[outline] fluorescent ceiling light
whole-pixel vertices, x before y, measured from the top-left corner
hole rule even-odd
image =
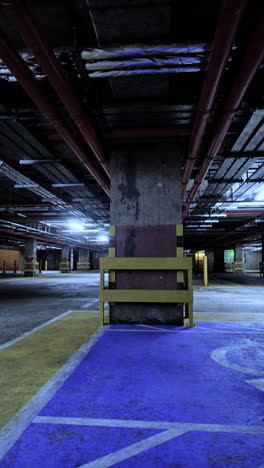
[[[39,184],[15,184],[15,186],[13,187],[18,188],[35,188],[39,187]]]
[[[84,225],[81,223],[77,221],[70,221],[68,224],[69,228],[74,231],[83,231],[84,229]]]
[[[19,164],[22,165],[29,165],[43,163],[51,163],[60,162],[60,160],[54,160],[43,159],[39,160],[19,160]]]
[[[84,198],[75,198],[71,200],[74,202],[83,202],[94,201],[96,204],[96,200],[95,200],[91,198],[90,199]]]
[[[108,243],[109,239],[109,236],[105,233],[100,233],[97,238],[98,242],[107,243]]]
[[[57,183],[59,184],[52,184],[52,187],[58,188],[65,187],[82,187],[86,185],[83,183],[67,183],[61,184]]]

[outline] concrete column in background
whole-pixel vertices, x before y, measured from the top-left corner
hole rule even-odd
[[[184,150],[180,143],[169,143],[152,144],[132,144],[120,147],[111,153],[111,199],[110,224],[116,226],[116,257],[176,257],[176,224],[182,224],[181,195],[181,173],[182,157]],[[173,304],[163,304],[141,303],[137,304],[124,303],[111,305],[110,310],[110,323],[158,323],[171,324],[182,323],[183,317],[183,309],[181,305]],[[116,272],[116,289],[137,289],[156,290],[177,289],[176,273],[167,271]]]
[[[217,272],[223,272],[225,271],[224,252],[224,248],[220,248],[220,247],[214,249],[214,271]]]
[[[24,276],[32,277],[39,273],[39,271],[34,263],[35,262],[37,261],[37,240],[35,239],[27,239],[25,242],[24,263]]]
[[[80,271],[87,271],[90,269],[89,256],[89,250],[84,248],[79,248],[78,251],[78,259],[77,270]]]
[[[234,247],[234,261],[237,262],[242,262],[243,260],[242,245],[240,244],[236,244]]]
[[[70,248],[70,271],[73,271],[74,265],[74,252],[73,248]]]
[[[79,256],[78,260],[80,260],[78,261],[82,263],[86,262],[89,262],[89,250],[83,248],[79,248],[78,250]]]
[[[25,261],[31,261],[29,260],[36,261],[37,259],[37,243],[36,239],[29,239],[25,241],[25,253],[24,255]]]
[[[63,262],[64,261],[69,261],[70,255],[70,246],[63,246],[62,249],[61,261]]]

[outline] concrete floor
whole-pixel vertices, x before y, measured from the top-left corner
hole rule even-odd
[[[88,343],[60,373],[52,378],[49,383],[24,410],[18,417],[16,426],[9,425],[2,437],[3,443],[0,447],[1,468],[96,468],[100,467],[143,468],[210,468],[262,468],[264,460],[263,375],[264,324],[247,328],[240,324],[222,323],[218,325],[204,322],[193,328],[166,326],[124,325],[111,325],[100,330],[92,343]]]
[[[99,310],[98,301],[99,273],[95,272],[84,274],[59,274],[55,276],[46,274],[33,278],[12,278],[0,280],[0,345],[19,336],[24,333],[69,310]]]
[[[200,276],[194,278],[194,307],[196,327],[192,328],[143,325],[102,327],[91,341],[88,340],[99,327],[98,299],[99,275],[96,271],[85,274],[45,275],[33,279],[23,278],[0,280],[1,307],[0,311],[1,331],[0,360],[0,446],[0,468],[66,468],[112,466],[129,467],[228,468],[261,468],[264,462],[263,376],[264,322],[263,300],[264,280],[249,274],[239,275],[227,274],[211,276],[209,288],[203,289]],[[37,326],[41,328],[19,340],[21,333],[29,332]],[[10,342],[15,337],[20,341]]]
[[[71,310],[86,310],[90,311],[99,310],[98,300],[99,294],[99,272],[90,272],[82,274],[77,273],[52,275],[43,274],[35,278],[14,278],[0,279],[0,345],[21,335],[51,319]],[[205,314],[212,313],[212,318],[218,320],[222,318],[218,314],[224,314],[223,320],[232,320],[232,316],[237,320],[236,313],[245,314],[243,320],[247,320],[246,313],[254,322],[252,314],[258,314],[255,321],[264,320],[264,304],[263,297],[264,279],[252,274],[233,275],[231,272],[217,275],[211,275],[210,279],[209,288],[203,288],[201,279],[199,275],[194,276],[194,312],[200,314],[196,317],[200,320],[211,319]],[[230,314],[228,319],[225,314]],[[216,313],[219,317],[215,317]]]

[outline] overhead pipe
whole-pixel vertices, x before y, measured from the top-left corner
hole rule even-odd
[[[71,83],[66,74],[61,64],[50,47],[44,35],[39,30],[35,23],[26,1],[16,0],[0,0],[0,4],[5,10],[8,16],[27,45],[31,50],[34,56],[38,62],[43,72],[47,77],[52,87],[60,98],[72,119],[79,129],[84,138],[108,176],[110,175],[109,170],[109,163],[104,154],[102,146],[98,137],[87,114],[87,110],[83,105],[80,99],[76,94]]]
[[[177,127],[155,128],[139,128],[115,129],[104,132],[104,138],[111,140],[117,139],[140,138],[148,138],[148,137],[152,138],[182,136],[189,135],[191,131],[190,127],[186,126],[179,126]]]
[[[193,127],[188,149],[188,158],[185,167],[182,181],[183,185],[182,191],[182,195],[184,195],[196,161],[197,161],[199,148],[202,142],[216,95],[233,42],[240,23],[241,18],[248,0],[223,0],[213,41],[201,92],[194,119]]]
[[[237,72],[234,77],[230,91],[222,107],[222,111],[212,134],[210,145],[206,156],[204,159],[189,196],[183,214],[184,219],[187,216],[188,210],[202,183],[205,178],[214,158],[216,157],[230,126],[240,104],[257,71],[264,59],[264,36],[263,32],[264,24],[264,12],[258,16],[258,20],[256,26],[253,31],[240,64],[237,68]]]
[[[0,36],[0,56],[3,61],[22,86],[26,92],[31,98],[39,109],[46,117],[60,135],[65,142],[71,149],[89,172],[96,180],[102,189],[109,195],[110,191],[109,183],[101,172],[97,168],[92,161],[87,158],[86,151],[79,142],[77,142],[69,128],[64,124],[58,111],[52,100],[47,95],[40,82],[36,79],[31,71],[24,62],[18,53],[13,48],[5,37],[1,31]]]
[[[2,238],[6,238],[5,234],[7,235],[9,239],[12,238],[22,237],[24,240],[28,238],[30,238],[38,240],[42,243],[54,245],[69,245],[69,241],[65,241],[58,239],[50,237],[42,236],[39,234],[32,234],[28,232],[17,231],[12,229],[13,228],[1,228],[0,226],[0,237]],[[87,244],[81,243],[79,243],[73,239],[71,239],[71,244],[74,245],[81,247],[86,247],[87,249]]]

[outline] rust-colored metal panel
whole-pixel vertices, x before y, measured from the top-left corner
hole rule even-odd
[[[116,257],[171,257],[176,255],[176,246],[177,248],[175,225],[165,225],[163,226],[146,226],[142,227],[130,226],[117,226],[116,231]],[[176,289],[177,285],[176,272],[162,271],[125,271],[116,273],[116,285],[117,289],[154,289]]]

